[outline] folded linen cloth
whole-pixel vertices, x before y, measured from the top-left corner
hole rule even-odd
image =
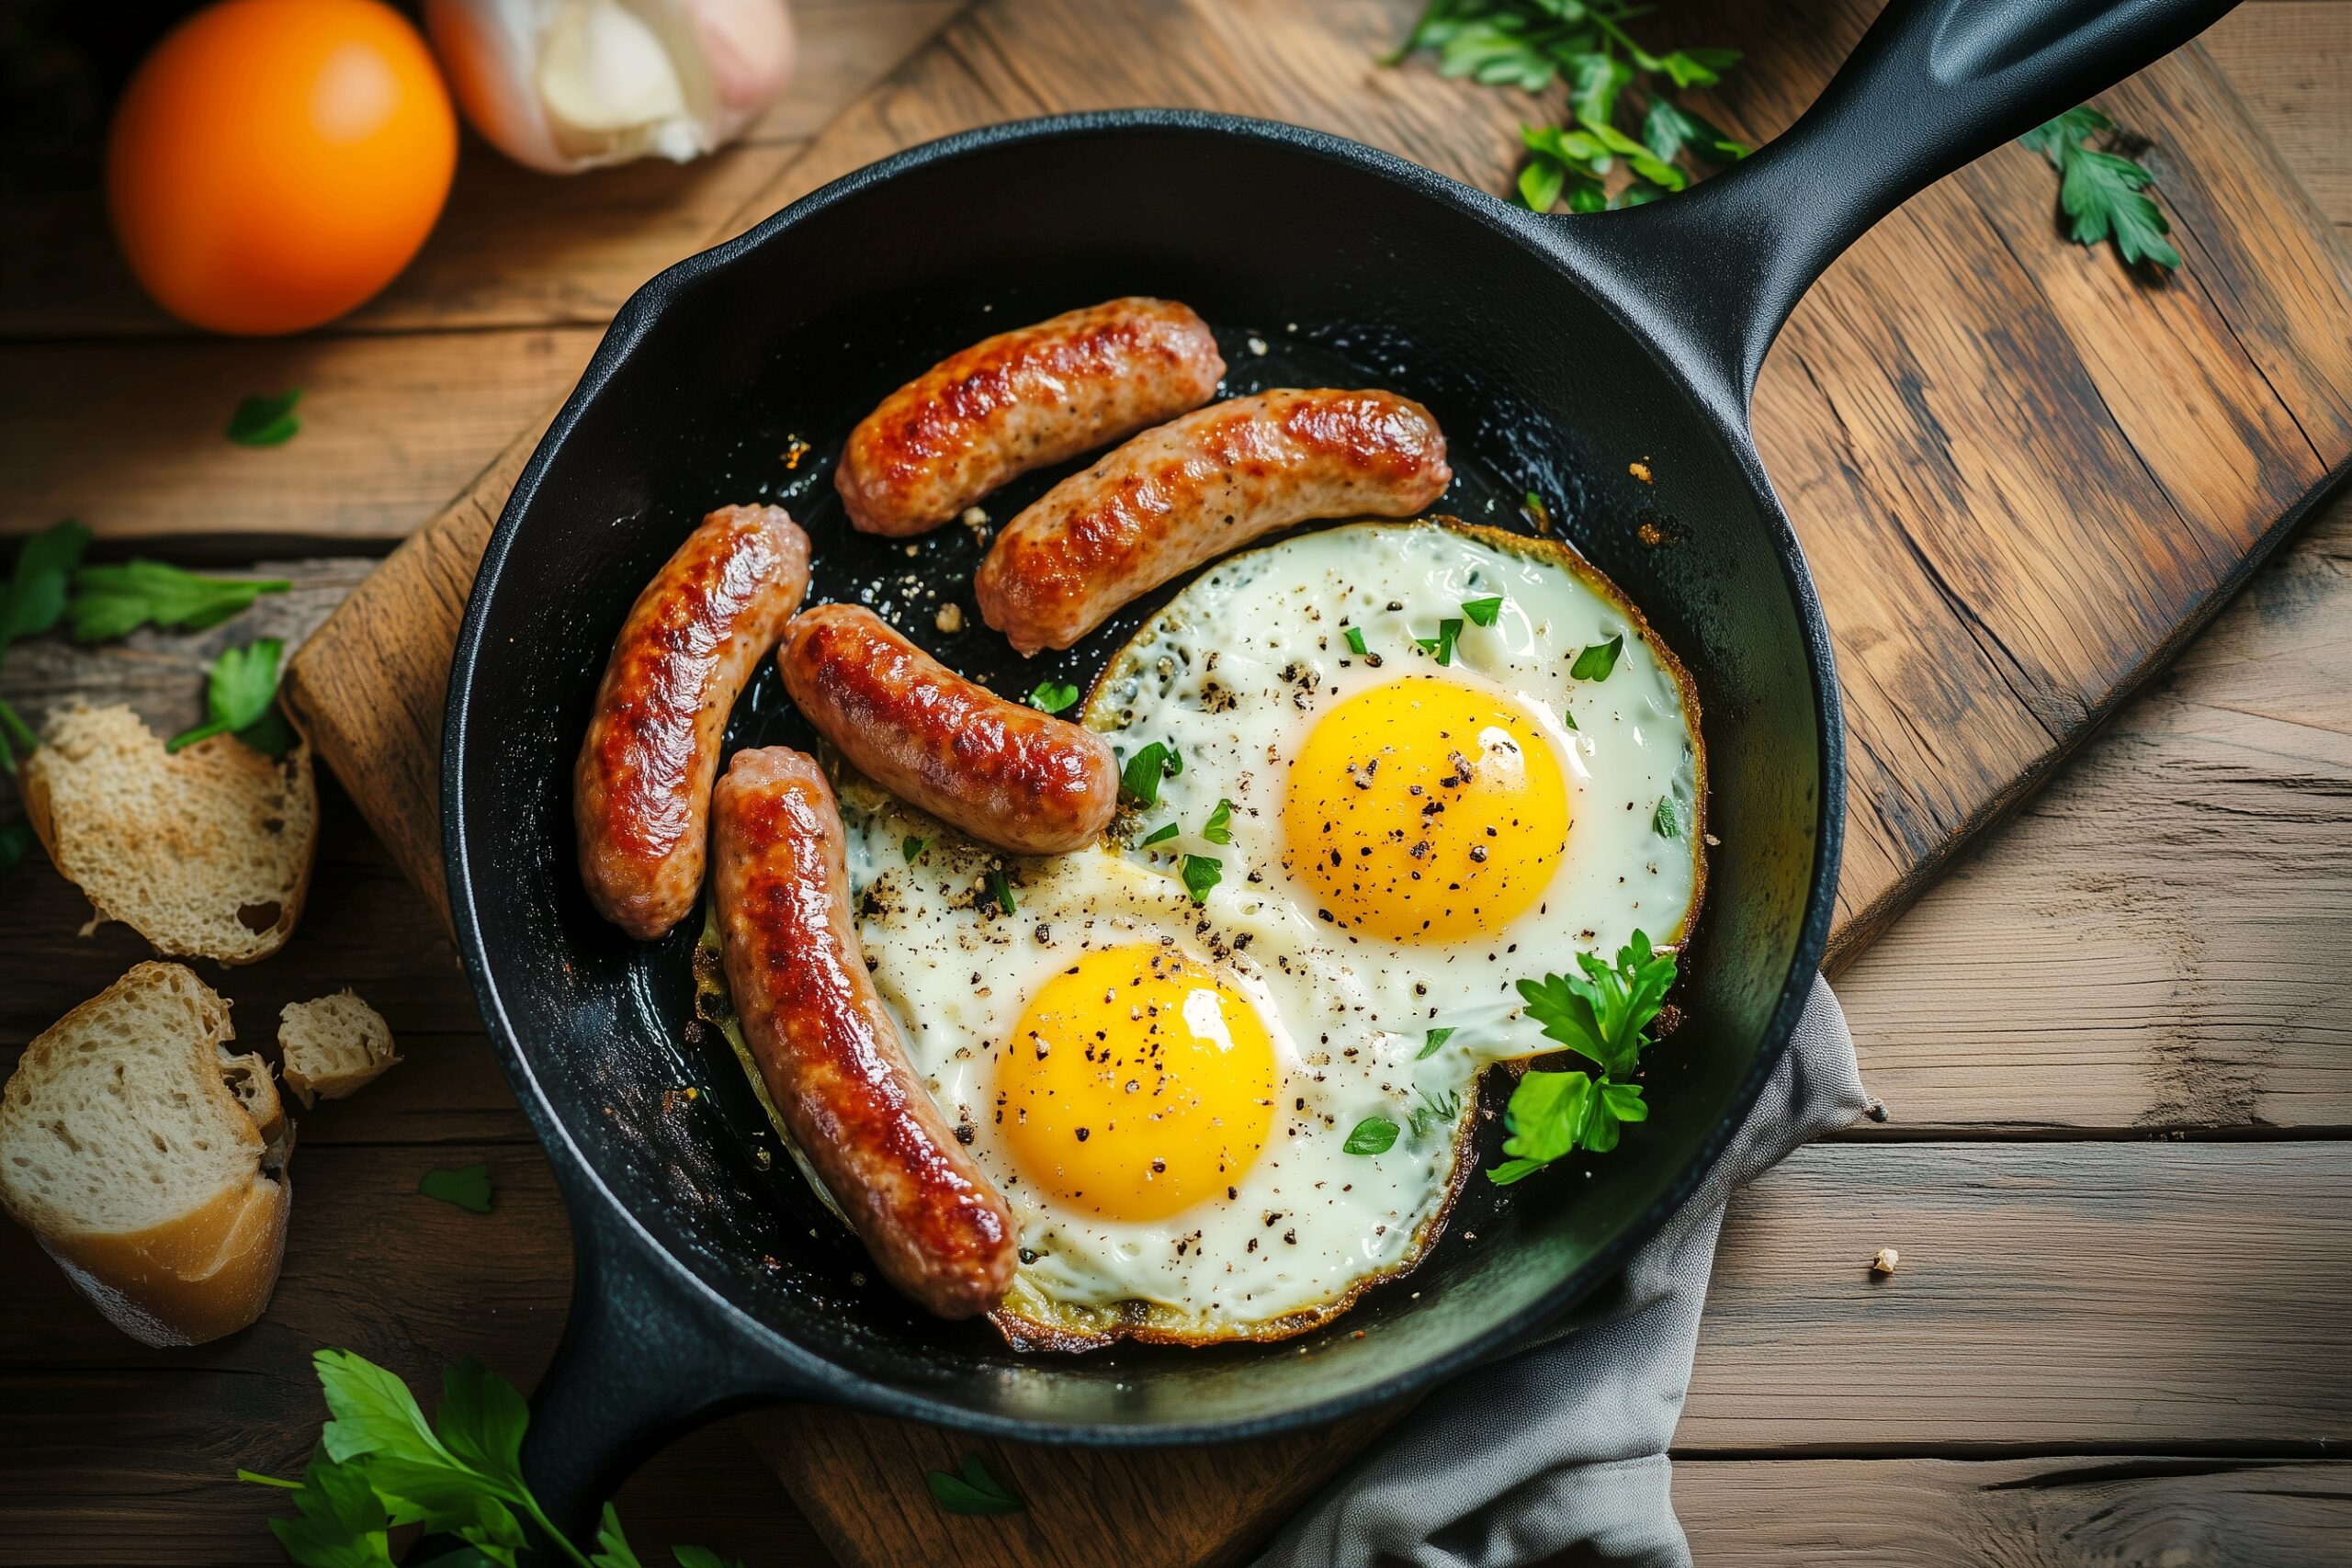
[[[1755,1107],[1698,1191],[1611,1282],[1555,1325],[1436,1391],[1307,1506],[1253,1565],[1257,1568],[1519,1568],[1566,1553],[1570,1562],[1687,1568],[1692,1558],[1670,1505],[1668,1447],[1686,1393],[1715,1247],[1730,1193],[1814,1137],[1848,1124],[1867,1107],[1851,1036],[1828,985],[1818,977],[1788,1050]]]

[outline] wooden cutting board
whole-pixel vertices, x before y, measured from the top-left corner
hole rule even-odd
[[[2186,268],[2157,287],[2057,236],[2052,175],[2033,154],[2007,147],[1921,196],[1867,237],[1804,300],[1767,365],[1755,401],[1758,441],[1810,557],[1837,639],[1849,728],[1850,810],[1832,965],[1842,965],[1981,830],[2012,807],[2200,624],[2352,459],[2352,262],[2199,49],[2190,48],[2099,100],[2123,125],[2145,136]],[[726,227],[732,233],[834,176],[912,142],[1000,119],[1102,106],[1190,105],[1300,121],[1363,139],[1487,188],[1504,188],[1521,121],[1554,106],[1374,63],[1408,25],[1418,0],[982,0],[838,120]],[[836,1552],[849,1564],[1198,1564],[1237,1561],[1380,1428],[1378,1419],[1277,1442],[1143,1455],[1017,1449],[842,1412],[794,1409],[752,1418],[753,1437]],[[297,656],[287,691],[319,746],[412,876],[440,899],[436,770],[441,702],[454,635],[487,534],[539,434],[533,428],[377,572]],[[1655,22],[1668,41],[1736,45],[1748,56],[1710,107],[1734,134],[1766,141],[1813,98],[1877,9],[1869,0],[1694,0]],[[949,1518],[936,1511],[920,1479],[977,1450],[1034,1505],[1011,1519]]]

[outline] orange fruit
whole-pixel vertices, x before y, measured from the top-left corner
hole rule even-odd
[[[107,153],[107,196],[117,235],[133,273],[161,306],[194,325],[229,333],[265,334],[301,331],[349,311],[389,284],[421,247],[444,205],[454,172],[458,131],[448,96],[427,46],[409,21],[378,0],[225,0],[191,17],[162,40],[135,72],[116,111]]]

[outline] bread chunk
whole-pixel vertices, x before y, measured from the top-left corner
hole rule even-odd
[[[285,1081],[308,1110],[319,1099],[340,1099],[356,1091],[400,1060],[387,1022],[373,1008],[348,990],[308,1002],[287,1004],[282,1010],[278,1034]]]

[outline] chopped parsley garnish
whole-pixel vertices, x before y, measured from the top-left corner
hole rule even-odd
[[[1539,533],[1547,533],[1551,531],[1552,520],[1548,507],[1540,494],[1532,491],[1528,491],[1523,497],[1523,508]]]
[[[1174,838],[1180,830],[1178,822],[1170,820],[1140,840],[1138,847],[1147,847]]]
[[[1395,1122],[1380,1115],[1363,1119],[1351,1131],[1343,1144],[1343,1152],[1358,1156],[1375,1156],[1385,1152],[1395,1145],[1400,1133],[1399,1125]]]
[[[223,433],[231,442],[248,446],[269,446],[285,444],[300,429],[300,422],[293,411],[303,394],[298,387],[276,395],[251,394],[240,400]]]
[[[1498,595],[1463,603],[1461,607],[1469,622],[1480,626],[1490,626],[1496,624],[1504,602],[1503,596]]]
[[[988,890],[1004,915],[1010,916],[1017,911],[1017,904],[1009,880],[1002,869],[993,869],[987,874]]]
[[[907,836],[902,842],[902,853],[906,863],[912,864],[926,852],[933,840],[931,837]]]
[[[1027,699],[1030,705],[1048,714],[1059,714],[1076,703],[1080,695],[1080,689],[1074,683],[1047,681],[1039,682]]]
[[[1222,880],[1221,861],[1213,857],[1185,854],[1181,861],[1180,874],[1194,906],[1204,905],[1208,892]]]
[[[1409,1114],[1412,1135],[1416,1142],[1425,1141],[1433,1126],[1450,1125],[1460,1113],[1461,1102],[1459,1095],[1450,1090],[1442,1096],[1431,1096],[1424,1089],[1420,1101]]]
[[[1353,626],[1345,628],[1344,638],[1351,651],[1359,656],[1366,655],[1368,650],[1364,637],[1361,628]]]
[[[1121,780],[1122,792],[1142,807],[1148,807],[1158,805],[1159,783],[1163,778],[1175,776],[1182,773],[1182,757],[1171,746],[1154,740],[1124,762]]]
[[[1571,731],[1577,731],[1579,728],[1571,710],[1564,708],[1562,712],[1562,717],[1566,728]]]
[[[926,1482],[941,1511],[953,1515],[1004,1515],[1024,1511],[1027,1504],[991,1474],[977,1453],[967,1457],[961,1476],[940,1471],[926,1472]]]
[[[1430,1029],[1426,1033],[1424,1045],[1416,1055],[1416,1060],[1425,1059],[1440,1050],[1455,1031],[1453,1027]]]
[[[1680,838],[1682,829],[1678,805],[1672,795],[1661,796],[1653,814],[1653,829],[1658,836],[1671,840]]]
[[[1616,1146],[1621,1124],[1647,1119],[1640,1086],[1630,1082],[1641,1052],[1652,1043],[1644,1030],[1658,1014],[1677,973],[1675,954],[1653,950],[1645,932],[1636,931],[1611,965],[1589,953],[1577,954],[1581,976],[1551,975],[1518,983],[1527,1016],[1542,1025],[1544,1036],[1591,1061],[1600,1073],[1529,1071],[1516,1086],[1505,1112],[1507,1162],[1489,1170],[1490,1180],[1508,1185],[1578,1148],[1603,1153]]]
[[[1577,680],[1606,681],[1613,671],[1623,644],[1623,634],[1620,633],[1604,643],[1589,646],[1582,649],[1571,667],[1571,677]]]
[[[429,1170],[421,1180],[418,1189],[419,1193],[468,1210],[477,1214],[489,1213],[492,1207],[492,1188],[487,1163],[449,1169]]]
[[[1431,638],[1415,638],[1416,645],[1424,652],[1432,653],[1440,666],[1450,666],[1464,623],[1461,618],[1446,618],[1441,620],[1438,637]]]
[[[1226,845],[1231,842],[1230,818],[1232,805],[1229,799],[1221,797],[1215,809],[1203,826],[1202,837],[1212,843]]]

